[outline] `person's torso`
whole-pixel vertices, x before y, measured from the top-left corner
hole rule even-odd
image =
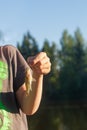
[[[13,60],[11,55],[12,51],[10,53],[9,51],[11,50],[7,49],[4,49],[4,47],[0,47],[0,130],[27,130],[26,114],[25,116],[24,112],[23,114],[17,102],[16,97],[16,96],[13,85],[13,67],[12,60]],[[9,48],[12,49],[16,49],[13,47]]]

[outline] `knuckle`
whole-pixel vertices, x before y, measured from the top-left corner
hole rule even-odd
[[[42,55],[46,56],[47,55],[46,52],[41,52]]]
[[[50,62],[50,58],[48,56],[48,62]]]
[[[50,67],[52,66],[51,62],[49,63]]]
[[[42,66],[40,64],[39,68],[41,72],[42,70]]]

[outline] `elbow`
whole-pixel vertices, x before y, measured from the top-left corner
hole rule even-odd
[[[26,108],[22,109],[23,113],[27,115],[34,115],[37,111],[39,107],[38,105],[38,107],[30,108]]]
[[[29,112],[26,113],[26,115],[33,115],[37,112],[38,108],[37,110],[33,110]]]

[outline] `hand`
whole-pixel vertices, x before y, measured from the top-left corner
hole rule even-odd
[[[45,75],[48,74],[51,70],[51,63],[49,58],[45,52],[41,52],[35,56],[28,57],[27,61],[29,65],[34,72],[35,73],[38,75],[43,75],[41,74]]]

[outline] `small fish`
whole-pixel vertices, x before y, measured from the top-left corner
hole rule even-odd
[[[28,95],[31,90],[32,92],[32,74],[30,68],[27,68],[26,71],[25,79],[26,91]]]

